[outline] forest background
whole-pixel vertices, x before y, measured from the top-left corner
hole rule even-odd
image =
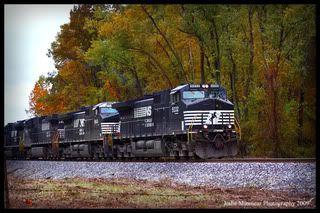
[[[242,129],[242,141],[248,149],[248,155],[254,157],[315,157],[316,135],[316,20],[316,5],[202,5],[175,5],[77,5],[70,12],[70,22],[62,25],[60,31],[52,43],[47,55],[53,58],[57,70],[39,77],[30,95],[28,113],[37,116],[78,110],[82,106],[92,105],[105,101],[124,101],[162,90],[172,88],[184,83],[219,83],[227,89],[229,99],[234,103],[236,116]]]

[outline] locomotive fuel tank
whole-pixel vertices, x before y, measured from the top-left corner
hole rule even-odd
[[[40,157],[45,157],[47,154],[47,149],[44,147],[32,147],[31,149],[31,153],[32,157],[37,157],[35,158]]]
[[[132,150],[132,154],[137,157],[158,157],[165,156],[165,150],[164,145],[159,138],[155,140],[145,140],[147,141],[141,140],[136,142],[132,142],[131,144]]]

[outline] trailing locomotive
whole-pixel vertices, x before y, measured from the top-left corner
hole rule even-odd
[[[55,159],[60,158],[68,159],[69,158],[103,158],[104,137],[108,134],[116,134],[119,130],[119,116],[117,111],[111,107],[112,102],[104,102],[90,107],[83,107],[78,111],[61,114],[56,114],[49,116],[35,117],[30,119],[7,124],[5,127],[5,155],[9,158],[40,158],[44,159],[53,158]]]
[[[227,98],[225,89],[218,85],[199,85],[185,84],[172,89],[154,93],[138,99],[121,102],[105,102],[93,106],[81,108],[79,111],[56,115],[37,117],[26,120],[8,124],[5,128],[5,155],[10,158],[61,158],[65,159],[72,158],[106,158],[110,159],[121,158],[150,158],[167,157],[184,158],[195,157],[203,159],[233,156],[237,155],[237,137],[234,114],[234,106]]]

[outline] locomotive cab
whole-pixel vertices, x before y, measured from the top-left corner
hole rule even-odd
[[[101,134],[103,135],[110,134],[119,133],[119,113],[116,109],[112,108],[112,104],[117,103],[115,102],[103,102],[96,105],[92,108],[96,115],[95,124],[100,124]]]
[[[21,120],[14,123],[8,123],[5,127],[5,153],[4,153],[6,157],[21,157],[23,156],[25,152],[25,148],[24,147],[26,146],[25,139],[28,143],[27,146],[30,146],[30,140],[27,128],[25,128],[25,120]]]
[[[14,149],[19,146],[18,145],[19,140],[18,139],[16,125],[15,123],[8,123],[5,127],[4,133],[5,135],[5,142],[4,147],[6,148],[5,152],[5,156],[9,158],[13,157],[14,155]]]
[[[210,85],[212,86],[205,85],[201,88],[193,89],[191,85],[189,90],[182,91],[182,101],[185,105],[184,118],[187,126],[191,125],[197,128],[200,126],[206,129],[210,127],[218,129],[232,128],[234,124],[234,105],[227,99],[227,95],[225,89],[217,85]]]

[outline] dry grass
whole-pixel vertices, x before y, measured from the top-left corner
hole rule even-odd
[[[179,185],[167,179],[156,182],[127,179],[95,179],[73,178],[54,180],[48,179],[39,179],[39,180],[19,178],[11,176],[8,177],[10,205],[11,208],[315,208],[315,199],[308,194],[293,194],[268,191],[250,187],[234,189],[230,189],[203,187],[193,187],[185,185]]]

